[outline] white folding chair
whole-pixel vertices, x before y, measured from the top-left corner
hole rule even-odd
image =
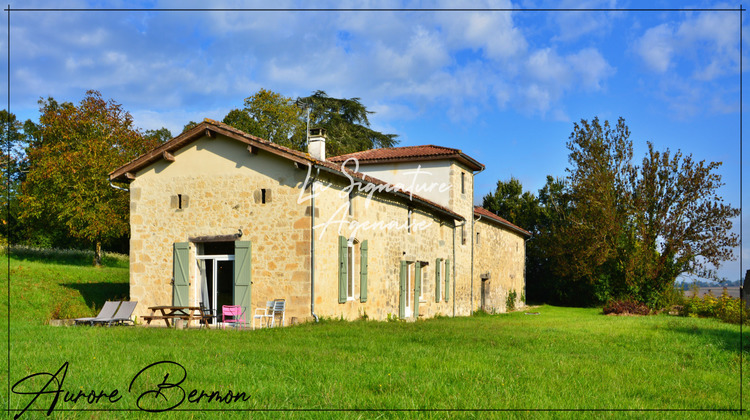
[[[273,307],[274,301],[267,301],[265,308],[256,308],[253,317],[253,330],[256,328],[255,323],[257,319],[262,329],[264,321],[268,327],[269,321],[273,315]]]

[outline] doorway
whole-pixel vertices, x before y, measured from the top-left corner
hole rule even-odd
[[[195,288],[199,294],[197,301],[202,302],[211,314],[211,318],[209,322],[215,324],[220,320],[222,305],[234,305],[234,242],[217,242],[215,243],[204,243],[199,251],[201,255],[197,255],[197,262],[201,280],[200,288]]]
[[[481,310],[485,312],[490,312],[488,304],[489,294],[489,280],[485,278],[482,278],[481,285]]]

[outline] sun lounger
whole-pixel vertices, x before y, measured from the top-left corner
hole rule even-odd
[[[129,322],[134,325],[134,323],[131,317],[138,302],[125,301],[121,303],[119,308],[113,317],[106,319],[100,319],[92,321],[95,323],[100,323],[104,324],[106,323],[109,327],[113,324],[121,324],[125,322]]]
[[[92,317],[78,318],[74,320],[76,325],[81,324],[85,324],[94,325],[94,322],[112,318],[115,314],[121,301],[106,301],[99,313],[96,317]]]

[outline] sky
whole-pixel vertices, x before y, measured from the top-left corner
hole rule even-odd
[[[740,207],[741,123],[740,56],[746,57],[750,31],[740,20],[739,3],[700,1],[445,1],[126,1],[10,1],[11,9],[38,9],[10,13],[10,65],[1,68],[3,78],[10,76],[10,95],[4,82],[0,87],[14,114],[21,120],[39,120],[38,100],[49,97],[77,104],[91,88],[131,112],[136,126],[144,130],[166,127],[176,136],[188,121],[221,120],[232,109],[242,107],[245,98],[264,88],[292,97],[307,96],[320,89],[334,97],[357,98],[372,112],[370,120],[373,129],[398,135],[400,146],[431,144],[457,148],[487,166],[475,179],[475,204],[494,189],[498,180],[520,179],[525,189],[535,193],[544,185],[546,176],[565,177],[568,162],[566,145],[575,122],[596,117],[614,123],[622,116],[630,129],[636,164],[643,158],[649,141],[659,150],[681,151],[699,160],[723,162],[719,171],[725,184],[720,191],[726,203]],[[739,259],[723,264],[718,274],[734,281],[750,266],[750,242],[745,240],[742,267]],[[343,11],[155,11],[176,8],[359,9]],[[147,9],[142,11],[51,11],[57,9]],[[539,11],[546,8],[569,9],[609,9],[605,11]],[[2,34],[8,34],[8,12],[0,20]],[[0,51],[8,51],[8,36],[0,38]],[[429,11],[458,8],[483,10],[465,11]],[[750,229],[746,211],[742,230]],[[739,218],[734,222],[734,231],[740,233]],[[365,11],[361,8],[392,9],[385,11]],[[624,11],[645,8],[662,10]]]

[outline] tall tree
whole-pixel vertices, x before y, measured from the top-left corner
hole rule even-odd
[[[738,246],[738,235],[731,233],[732,219],[739,215],[739,210],[723,203],[723,199],[718,194],[718,189],[723,185],[720,175],[715,172],[722,164],[717,162],[695,161],[691,155],[683,156],[679,150],[672,155],[669,150],[661,152],[655,150],[649,141],[647,154],[640,168],[635,168],[632,180],[634,232],[638,250],[636,265],[641,268],[639,274],[647,283],[647,290],[666,291],[680,274],[688,273],[719,281],[716,271],[721,262],[734,258],[733,249]]]
[[[623,119],[619,119],[616,127],[611,127],[607,120],[601,125],[597,117],[590,122],[581,119],[580,124],[575,124],[567,146],[570,151],[567,186],[572,205],[566,219],[559,219],[560,223],[555,226],[554,233],[558,239],[551,243],[548,251],[557,257],[565,257],[565,262],[555,267],[557,273],[575,282],[581,282],[594,288],[586,288],[595,295],[586,299],[606,300],[610,294],[622,281],[623,272],[616,267],[628,264],[628,254],[621,255],[622,246],[628,235],[630,206],[629,180],[632,169],[632,143],[629,139],[630,132]]]
[[[531,232],[535,232],[539,209],[539,203],[537,198],[528,191],[524,192],[521,182],[512,176],[509,181],[497,181],[496,190],[492,193],[488,193],[483,199],[483,207],[489,210],[511,222]]]
[[[272,91],[262,89],[244,100],[244,109],[232,109],[223,119],[224,123],[246,132],[293,149],[304,151],[306,147],[307,109],[310,113],[310,128],[325,128],[328,134],[326,145],[326,155],[331,156],[382,147],[392,147],[398,143],[394,134],[384,134],[371,129],[368,115],[373,114],[356,98],[346,99],[332,98],[322,91],[317,91],[313,95],[295,100]]]
[[[23,150],[26,144],[26,135],[22,124],[15,115],[5,110],[0,110],[0,120],[3,124],[0,128],[0,203],[2,215],[0,219],[2,226],[0,236],[4,242],[16,242],[18,238],[11,237],[17,232],[16,220],[17,200],[21,182],[23,178],[24,162]]]
[[[89,90],[78,106],[68,103],[59,103],[52,98],[40,101],[40,118],[35,135],[28,148],[29,170],[23,188],[21,216],[27,219],[50,217],[65,225],[72,237],[88,241],[95,249],[94,265],[101,265],[102,244],[128,233],[128,195],[109,187],[107,175],[113,168],[123,164],[158,145],[156,137],[145,138],[133,125],[132,116],[113,100],[105,101],[99,92]]]
[[[304,145],[306,124],[303,118],[302,108],[295,106],[295,100],[272,91],[261,89],[256,93],[245,99],[243,110],[233,110],[225,117],[224,122],[246,132],[284,146],[300,150]]]
[[[716,173],[721,163],[694,160],[691,155],[655,151],[651,143],[640,167],[633,165],[630,132],[622,118],[614,127],[595,118],[590,122],[583,120],[575,126],[568,143],[570,166],[565,180],[555,180],[549,176],[537,199],[523,192],[519,181],[499,182],[495,192],[485,197],[484,206],[533,233],[527,245],[527,290],[530,298],[539,298],[556,303],[584,305],[596,304],[614,298],[631,298],[658,308],[679,275],[689,273],[717,280],[715,271],[722,262],[733,258],[733,250],[738,244],[738,237],[731,232],[732,221],[740,211],[724,203],[718,192],[722,184],[720,175]]]
[[[371,129],[368,116],[375,112],[369,110],[360,102],[360,98],[341,99],[329,97],[324,91],[318,90],[310,96],[297,100],[311,107],[310,118],[310,126],[324,128],[329,133],[326,145],[328,155],[333,156],[377,148],[385,148],[394,147],[398,142],[396,134],[385,134]]]

